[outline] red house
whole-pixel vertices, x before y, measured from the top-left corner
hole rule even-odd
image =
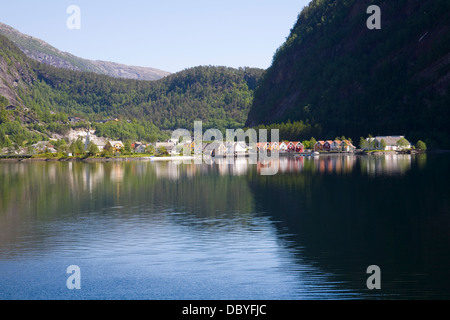
[[[325,141],[317,141],[317,142],[314,146],[314,151],[323,151],[323,146],[324,148]]]
[[[300,142],[295,141],[297,142],[292,142],[295,152],[302,152],[304,151],[304,147],[302,143]]]
[[[296,151],[296,147],[293,142],[289,142],[287,146],[287,151],[290,152],[294,152]]]
[[[323,146],[323,151],[328,151],[328,153],[331,149],[331,147],[333,143],[333,141],[329,140],[325,141],[325,142]]]

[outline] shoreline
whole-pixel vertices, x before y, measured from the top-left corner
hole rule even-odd
[[[172,160],[176,161],[193,160],[194,157],[181,156],[167,157],[156,157],[152,156],[144,157],[123,157],[101,158],[88,157],[86,158],[41,158],[23,157],[13,156],[11,157],[0,157],[0,162],[108,162],[131,161],[168,161]]]
[[[27,156],[24,157],[14,156],[0,156],[0,162],[109,162],[132,161],[148,161],[152,162],[157,161],[178,161],[195,160],[198,156],[168,156],[162,157],[150,156],[128,157],[122,157],[100,158],[93,157],[79,158],[74,157],[60,158],[35,158]],[[319,155],[300,153],[294,153],[290,154],[284,153],[280,153],[279,156],[286,157],[310,157],[314,158],[326,156],[364,156],[405,155],[428,154],[437,154],[450,153],[450,150],[431,150],[433,151],[419,152],[401,152],[393,151],[357,152],[352,153],[348,152],[340,152],[320,153]],[[246,156],[230,157],[230,159],[235,158],[247,158],[247,154]],[[223,157],[224,159],[228,159],[228,157]]]

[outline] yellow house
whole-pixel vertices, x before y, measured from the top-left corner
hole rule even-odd
[[[122,142],[120,141],[109,141],[105,147],[106,149],[108,148],[107,145],[110,145],[111,147],[111,151],[116,152],[120,152],[123,147],[124,149],[124,146]]]

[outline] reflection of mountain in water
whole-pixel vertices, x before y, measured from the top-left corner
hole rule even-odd
[[[257,211],[264,211],[275,221],[279,221],[279,233],[291,235],[295,246],[304,248],[298,258],[334,275],[335,282],[347,282],[356,290],[369,296],[402,297],[422,298],[438,293],[441,297],[448,296],[450,280],[447,269],[450,265],[450,236],[448,230],[438,225],[450,223],[449,172],[448,159],[439,157],[430,163],[425,163],[426,156],[408,157],[393,158],[363,157],[351,162],[351,174],[328,174],[344,172],[339,169],[339,159],[331,157],[317,160],[305,159],[303,169],[297,173],[286,175],[256,176],[249,180]],[[382,292],[369,292],[365,285],[367,267],[372,264],[379,265],[383,273]],[[340,168],[346,168],[345,161]]]
[[[308,281],[325,281],[336,290],[349,290],[370,296],[407,297],[448,296],[449,234],[446,227],[450,221],[449,176],[448,157],[419,156],[380,157],[333,156],[286,158],[278,158],[279,174],[272,176],[258,175],[260,164],[249,166],[244,158],[235,163],[226,160],[201,165],[167,162],[140,161],[101,163],[1,163],[0,168],[0,255],[6,253],[5,248],[16,247],[14,254],[20,254],[21,246],[17,239],[33,239],[31,247],[22,249],[34,252],[47,252],[52,239],[64,236],[60,230],[49,228],[54,222],[92,221],[88,228],[95,234],[104,225],[119,228],[134,218],[147,225],[176,225],[190,230],[199,236],[214,232],[224,239],[229,235],[235,237],[241,232],[252,232],[252,237],[257,236],[259,228],[265,232],[276,226],[274,235],[283,251],[296,266],[299,283],[306,286]],[[382,271],[382,292],[367,292],[365,285],[367,265],[378,264]],[[31,225],[44,225],[42,230],[32,230]]]

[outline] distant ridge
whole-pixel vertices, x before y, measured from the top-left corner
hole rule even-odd
[[[61,68],[78,71],[87,71],[119,78],[142,80],[158,80],[172,73],[149,67],[130,66],[113,62],[95,60],[90,60],[78,57],[69,53],[60,51],[44,41],[22,33],[10,26],[0,22],[0,33],[8,38],[13,42],[30,58],[42,63],[56,67]]]

